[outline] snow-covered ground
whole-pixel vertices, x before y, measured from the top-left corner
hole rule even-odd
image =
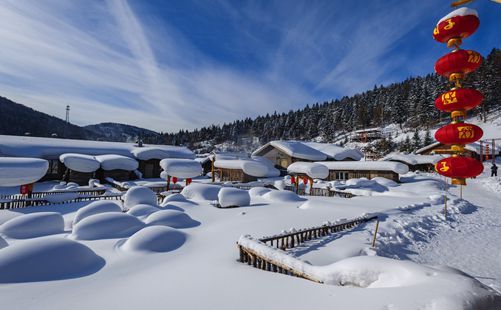
[[[358,180],[344,183],[362,196],[352,198],[296,196],[292,193],[261,188],[249,190],[250,202],[244,201],[242,192],[233,190],[220,196],[244,206],[239,208],[221,209],[211,206],[221,188],[196,182],[185,189],[183,194],[169,197],[158,207],[155,197],[143,190],[135,190],[126,196],[124,207],[117,201],[113,201],[119,208],[94,202],[28,208],[9,211],[0,209],[0,301],[5,309],[164,309],[309,309],[330,307],[353,309],[494,309],[501,306],[501,296],[496,291],[501,289],[501,229],[500,180],[486,176],[489,167],[487,163],[484,175],[468,182],[468,186],[463,189],[463,200],[458,198],[459,187],[450,188],[447,218],[442,213],[444,206],[444,181],[436,175],[407,173],[402,179],[403,183],[397,184],[381,178],[373,182]],[[376,248],[370,248],[376,223],[371,222],[356,228],[304,244],[286,252],[329,278],[324,285],[298,278],[259,270],[238,262],[236,243],[242,235],[249,234],[256,238],[275,234],[295,228],[306,228],[337,220],[354,218],[366,214],[379,214],[381,221]],[[18,234],[29,228],[29,235]],[[452,268],[457,268],[471,275],[465,275]],[[124,214],[118,208],[130,210]]]

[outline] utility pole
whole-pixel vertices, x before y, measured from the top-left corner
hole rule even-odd
[[[69,119],[70,107],[68,104],[66,107],[66,115],[64,129],[63,134],[63,138],[67,138],[66,137],[68,131]]]

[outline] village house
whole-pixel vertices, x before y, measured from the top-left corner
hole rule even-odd
[[[245,183],[255,181],[259,178],[276,177],[280,175],[280,171],[273,167],[273,164],[268,159],[264,158],[254,157],[255,158],[241,159],[217,159],[214,163],[215,169],[214,171],[217,178],[222,182],[229,181]]]
[[[275,166],[277,168],[282,171],[282,174],[286,174],[287,169],[292,163],[297,162],[334,161],[358,161],[364,156],[359,150],[345,148],[334,144],[288,140],[281,141],[270,141],[253,152],[251,156],[261,156],[270,160]]]
[[[364,178],[371,179],[375,177],[383,177],[398,182],[400,182],[399,175],[407,173],[409,171],[409,167],[403,163],[384,161],[363,161],[345,162],[326,161],[322,162],[316,162],[325,166],[329,169],[329,174],[327,178],[328,181],[337,180],[346,180],[356,178]]]
[[[465,145],[464,156],[471,157],[475,159],[480,160],[481,154],[484,160],[485,159],[487,149],[489,152],[488,157],[492,159],[492,148],[486,148],[484,144],[481,148],[481,144],[477,142]],[[439,142],[435,142],[416,151],[416,154],[423,155],[446,154],[446,150],[450,149],[450,145],[446,145]],[[499,156],[501,152],[501,147],[496,145],[494,152],[495,156]]]
[[[138,145],[133,143],[111,142],[66,139],[0,135],[0,156],[11,157],[26,157],[46,159],[49,163],[49,170],[41,180],[62,180],[75,182],[79,184],[86,184],[90,178],[96,178],[104,182],[106,178],[110,178],[123,181],[138,178],[158,178],[160,174],[160,160],[167,158],[183,158],[192,159],[196,156],[192,151],[184,147],[161,145]]]

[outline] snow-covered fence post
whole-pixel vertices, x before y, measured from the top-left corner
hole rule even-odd
[[[379,218],[377,218],[376,226],[375,228],[372,244],[372,248],[375,248],[376,241],[378,232],[379,224]]]

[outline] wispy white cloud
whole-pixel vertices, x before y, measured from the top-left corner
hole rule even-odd
[[[406,57],[388,58],[389,52],[401,43],[435,1],[424,1],[419,5],[404,1],[318,1],[313,4],[309,1],[251,1],[235,3],[231,1],[195,2],[189,5],[200,7],[213,18],[225,20],[233,35],[229,37],[216,36],[222,52],[235,56],[240,62],[226,61],[197,46],[190,33],[180,31],[168,18],[140,8],[144,3],[121,0],[95,1],[59,1],[55,0],[31,1],[3,0],[0,5],[0,94],[47,113],[62,116],[67,103],[72,106],[72,120],[79,125],[108,121],[123,122],[162,131],[174,131],[230,121],[269,112],[300,108],[306,104],[357,92],[392,79],[395,68],[405,64]],[[199,29],[198,36],[212,37],[214,29]]]

